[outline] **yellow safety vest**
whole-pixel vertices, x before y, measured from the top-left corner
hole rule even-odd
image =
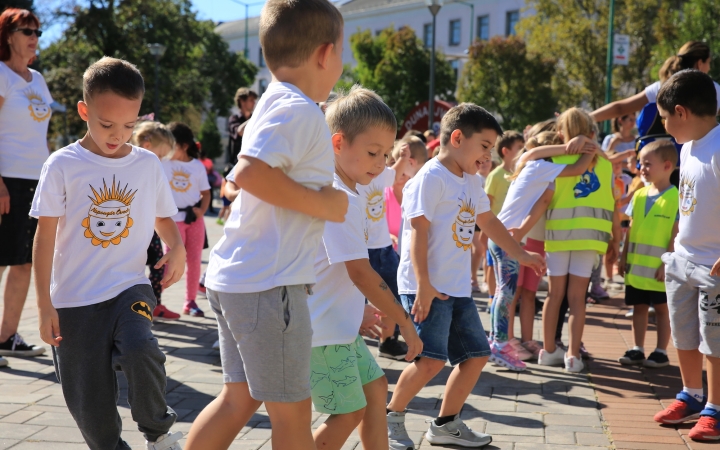
[[[633,213],[629,244],[625,282],[638,289],[661,292],[665,292],[665,282],[654,279],[657,269],[663,264],[660,257],[667,251],[678,212],[679,204],[679,196],[678,189],[673,186],[659,197],[645,216],[645,210],[648,193],[650,186],[637,190],[634,196],[633,203]]]
[[[545,251],[550,252],[588,250],[595,250],[602,255],[606,253],[612,230],[612,222],[615,205],[612,190],[612,165],[607,159],[599,158],[596,164],[582,175],[573,177],[558,177],[555,181],[556,188],[546,215]],[[580,155],[566,155],[552,158],[554,163],[567,165],[575,163],[579,159]]]

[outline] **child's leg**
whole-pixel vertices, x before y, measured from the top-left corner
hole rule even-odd
[[[535,313],[535,304],[536,292],[524,288],[520,288],[519,295],[520,301],[521,342],[525,342],[533,340],[533,333]]]
[[[657,344],[657,348],[663,350],[667,350],[671,334],[669,312],[668,307],[666,303],[660,303],[654,305],[656,313]]]
[[[472,390],[477,383],[482,370],[488,361],[488,357],[471,358],[461,363],[455,367],[448,378],[440,411],[439,417],[453,416],[459,414],[464,404]]]
[[[634,340],[634,345],[639,347],[644,348],[646,332],[648,325],[648,317],[649,305],[645,304],[633,304],[634,311],[632,323],[632,327]]]
[[[306,399],[298,402],[265,402],[267,411],[272,425],[276,430],[283,430],[283,432],[277,432],[272,435],[272,449],[305,450],[313,450],[317,448],[314,442],[311,431],[312,417],[311,398]]]
[[[445,365],[445,361],[424,357],[407,366],[401,374],[391,399],[387,407],[390,411],[401,412],[405,410],[413,398],[415,398],[422,388],[440,372]]]
[[[716,405],[720,404],[720,358],[714,357],[707,355],[707,360],[708,362],[707,367],[708,389],[708,402]]]
[[[549,278],[549,294],[544,303],[542,315],[543,337],[543,344],[544,350],[550,353],[554,353],[556,349],[555,342],[555,337],[558,320],[564,320],[564,317],[560,318],[558,316],[560,308],[566,289],[568,276],[555,276],[551,275]]]
[[[364,416],[359,426],[359,433],[363,449],[369,449],[388,450],[386,405],[388,390],[388,379],[384,376],[363,386],[364,393],[367,403]]]
[[[328,417],[325,422],[318,427],[313,434],[313,439],[318,450],[339,450],[343,446],[354,429],[358,427],[365,415],[365,408],[352,412],[353,413],[339,414],[333,414]],[[383,436],[383,437],[387,444],[387,437]]]
[[[585,277],[570,274],[568,281],[568,299],[570,315],[569,320],[570,334],[568,346],[568,354],[577,358],[581,358],[580,349],[585,323],[586,307],[586,296],[589,283],[589,276]]]
[[[186,249],[187,257],[186,288],[186,302],[194,301],[197,295],[201,273],[202,255],[204,241],[205,229],[203,218],[199,218],[188,226],[184,241]]]
[[[488,285],[488,293],[492,301],[496,292],[497,285],[496,284],[496,279],[491,256],[488,249],[486,253],[486,259],[487,265],[485,268],[485,280]]]
[[[157,304],[161,304],[161,296],[163,289],[162,285],[160,283],[164,275],[164,266],[157,269],[154,267],[164,254],[162,246],[162,242],[156,232],[154,233],[147,251],[147,263],[149,267],[150,274],[149,278],[153,292],[157,300]]]
[[[371,267],[380,275],[383,280],[388,286],[395,297],[399,299],[397,283],[397,273],[399,265],[399,256],[391,246],[379,249],[369,249]],[[380,339],[381,343],[395,334],[396,323],[388,317],[382,317],[382,323],[387,327],[382,330],[382,335]]]
[[[488,241],[488,247],[493,259],[494,266],[494,270],[496,274],[497,287],[494,301],[492,333],[495,341],[499,343],[506,343],[509,339],[509,330],[510,316],[515,314],[511,307],[515,294],[519,269],[519,263],[513,259],[503,250],[492,241]]]

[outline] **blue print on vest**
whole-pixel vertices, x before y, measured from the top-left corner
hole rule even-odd
[[[594,170],[587,170],[581,177],[580,181],[575,185],[574,190],[574,194],[575,198],[583,198],[588,196],[592,193],[596,191],[600,188],[600,182],[598,178]]]

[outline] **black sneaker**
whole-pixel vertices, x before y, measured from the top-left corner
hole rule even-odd
[[[638,365],[642,364],[646,360],[644,353],[638,350],[627,350],[623,357],[619,358],[619,362],[624,365]]]
[[[407,353],[407,345],[403,342],[400,341],[396,338],[392,337],[387,339],[378,346],[378,356],[387,358],[395,360],[402,360],[406,357]]]
[[[658,368],[665,367],[669,365],[669,360],[666,354],[654,351],[648,357],[642,364],[646,367],[651,368]]]
[[[15,333],[6,341],[0,344],[0,356],[11,356],[18,357],[38,356],[45,353],[45,348],[41,346],[31,345],[26,343],[19,334]]]

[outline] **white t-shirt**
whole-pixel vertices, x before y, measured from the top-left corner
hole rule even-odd
[[[347,193],[349,200],[349,206],[343,223],[326,222],[314,266],[317,279],[312,295],[308,299],[313,331],[312,347],[351,343],[356,339],[363,317],[365,298],[351,280],[344,262],[368,258],[367,242],[368,220],[364,210],[364,202],[359,195],[344,184],[336,175],[333,186]]]
[[[387,215],[387,208],[385,200],[384,191],[386,187],[391,187],[394,183],[396,173],[393,169],[386,167],[384,171],[367,186],[357,185],[357,189],[362,201],[365,205],[365,212],[369,222],[369,228],[368,249],[378,249],[385,248],[392,245],[392,241],[388,230]]]
[[[658,81],[646,87],[644,91],[649,104],[650,103],[656,103],[658,94],[661,88],[661,83],[662,82]],[[720,109],[720,85],[713,81],[715,87],[716,93],[716,98],[719,111]]]
[[[713,265],[720,257],[720,237],[716,225],[720,220],[720,150],[720,126],[717,126],[701,139],[683,144],[680,156],[680,183],[679,187],[680,205],[679,231],[675,240],[675,251],[683,257],[696,264]]]
[[[410,247],[412,228],[409,220],[423,215],[430,223],[428,249],[428,267],[430,282],[440,293],[456,297],[471,297],[470,272],[471,248],[477,215],[491,210],[489,200],[483,189],[479,175],[463,174],[462,178],[453,174],[434,157],[423,166],[417,174],[404,186],[402,206],[404,220],[402,234],[403,243],[398,274],[399,294],[416,294],[417,283],[410,257]]]
[[[619,142],[615,145],[614,150],[619,153],[622,152],[636,148],[635,147],[635,140],[628,142]],[[608,134],[604,139],[600,148],[604,151],[608,150],[612,141],[616,134]]]
[[[44,165],[30,212],[33,217],[59,217],[50,289],[51,300],[55,308],[79,307],[99,303],[113,298],[134,285],[150,284],[145,272],[147,256],[146,250],[152,239],[156,218],[172,217],[177,211],[160,162],[154,154],[138,147],[133,147],[130,155],[117,159],[107,158],[94,154],[76,142],[52,154]]]
[[[33,78],[29,83],[4,64],[0,62],[0,96],[5,100],[0,108],[0,176],[35,180],[39,179],[43,164],[48,158],[47,132],[52,112],[50,106],[53,100],[43,77],[39,72],[29,68]]]
[[[262,201],[242,189],[231,207],[231,214],[225,224],[223,236],[211,251],[205,285],[216,291],[230,293],[243,293],[260,292],[279,286],[315,283],[314,262],[324,227],[324,221],[292,210],[280,208]],[[292,179],[309,188],[318,190],[333,183],[334,161],[330,132],[320,108],[296,87],[287,83],[273,82],[262,96],[247,126],[240,155],[256,158],[275,168],[279,168]]]
[[[202,197],[201,192],[210,190],[210,188],[205,167],[198,159],[194,159],[189,162],[174,160],[163,160],[162,165],[170,187],[176,206],[180,209],[197,204]],[[180,210],[173,218],[174,221],[181,222],[185,220],[186,213]]]

